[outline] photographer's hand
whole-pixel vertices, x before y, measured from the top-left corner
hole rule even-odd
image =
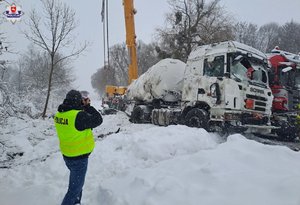
[[[91,102],[89,98],[86,98],[82,100],[83,106],[89,106]]]

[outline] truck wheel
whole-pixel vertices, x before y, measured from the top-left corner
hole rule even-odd
[[[297,137],[298,132],[296,127],[289,124],[291,123],[284,121],[283,121],[279,123],[280,128],[276,130],[276,134],[278,135],[279,139],[283,140],[284,141],[294,141]]]
[[[152,112],[152,118],[151,116],[152,122],[152,124],[157,125],[159,125],[158,120],[159,117],[158,110],[154,109]]]
[[[134,123],[143,123],[144,117],[144,112],[142,108],[138,106],[136,106],[133,110],[131,114],[131,122]]]
[[[202,109],[197,108],[193,108],[186,114],[185,121],[185,125],[189,126],[190,127],[194,127],[207,129],[208,127],[208,115],[207,111],[206,111]]]

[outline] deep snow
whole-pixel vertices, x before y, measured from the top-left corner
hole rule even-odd
[[[97,139],[96,147],[89,160],[89,166],[82,201],[85,205],[218,205],[270,205],[300,205],[300,154],[282,146],[275,146],[265,145],[249,140],[238,134],[229,136],[226,140],[217,134],[209,133],[202,129],[190,128],[183,126],[158,127],[150,124],[139,125],[130,123],[122,112],[116,115],[104,116],[104,124],[94,130],[95,136],[116,131],[120,126],[121,130],[118,134],[112,134],[103,139]],[[30,120],[10,119],[9,126],[0,129],[1,140],[5,139],[9,147],[0,147],[1,151],[0,160],[3,165],[12,165],[11,169],[0,169],[0,205],[49,205],[60,204],[68,186],[68,173],[58,148],[58,142],[53,125],[52,119],[42,120]],[[5,161],[8,153],[15,153],[24,152],[24,156],[18,156],[12,161]]]

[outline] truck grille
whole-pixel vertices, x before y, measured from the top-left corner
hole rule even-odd
[[[267,110],[265,108],[259,107],[255,107],[254,110],[265,112]]]
[[[266,104],[265,102],[255,101],[255,105],[260,106],[264,106],[265,108]]]
[[[256,100],[265,101],[266,103],[267,99],[267,98],[259,96],[248,94],[247,93],[246,97],[252,99]]]
[[[267,102],[267,98],[260,96],[253,95],[249,94],[246,95],[247,99],[251,99],[254,100],[254,107],[253,109],[257,111],[265,112],[266,110],[267,103],[265,102]]]

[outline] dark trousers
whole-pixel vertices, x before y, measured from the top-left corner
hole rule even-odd
[[[69,184],[68,190],[63,200],[61,205],[71,205],[80,204],[82,195],[82,189],[84,184],[88,163],[88,157],[72,159],[73,158],[64,157],[64,160],[66,165],[70,171]]]

